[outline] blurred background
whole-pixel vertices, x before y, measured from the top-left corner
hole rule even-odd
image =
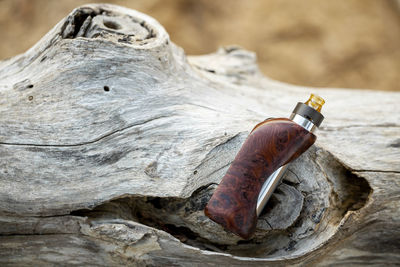
[[[63,0],[0,0],[0,33],[2,37],[0,44],[0,60],[22,53],[34,44],[60,20],[74,8],[85,3],[98,2],[106,2],[124,6],[141,11],[157,19],[168,31],[172,41],[184,48],[188,55],[210,53],[223,45],[235,44],[256,52],[261,70],[268,76],[274,79],[294,84],[306,86],[337,87],[400,91],[400,0],[338,0],[334,1],[310,0],[297,1],[289,0],[138,0],[127,1],[117,0],[99,1]]]

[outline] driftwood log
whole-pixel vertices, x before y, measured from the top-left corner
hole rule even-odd
[[[186,57],[182,49],[171,43],[165,29],[152,18],[132,10],[110,5],[89,5],[76,9],[58,24],[32,48],[25,53],[0,63],[0,265],[97,265],[101,266],[150,265],[199,266],[205,264],[239,266],[320,264],[325,265],[394,265],[400,263],[400,93],[336,89],[313,89],[290,85],[268,79],[259,72],[254,54],[237,47],[225,47],[210,55]],[[245,241],[227,232],[203,215],[204,207],[252,127],[267,117],[287,117],[297,102],[306,100],[312,90],[324,97],[327,103],[322,110],[326,118],[318,134],[318,140],[312,148],[293,163],[259,220],[255,238]]]

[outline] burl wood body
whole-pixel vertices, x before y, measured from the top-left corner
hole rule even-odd
[[[236,234],[245,239],[250,238],[255,231],[257,219],[256,208],[259,193],[263,184],[270,175],[281,166],[285,165],[299,156],[309,148],[316,141],[316,136],[290,120],[288,119],[281,118],[266,120],[255,127],[244,143],[210,200],[205,209],[205,214],[214,221],[220,224],[226,229]]]

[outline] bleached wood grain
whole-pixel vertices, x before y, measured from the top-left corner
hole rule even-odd
[[[182,49],[171,43],[165,29],[152,18],[135,11],[112,5],[89,5],[74,10],[26,53],[0,63],[0,264],[31,264],[152,265],[201,265],[205,263],[222,265],[299,264],[394,264],[399,262],[400,222],[400,118],[400,93],[339,89],[304,88],[267,79],[259,72],[254,53],[235,47],[225,47],[210,55],[186,57]],[[297,102],[306,100],[311,92],[316,92],[327,100],[323,112],[326,118],[314,146],[291,165],[284,179],[259,221],[255,239],[242,241],[205,217],[203,208],[249,132],[256,123],[268,117],[287,117]]]

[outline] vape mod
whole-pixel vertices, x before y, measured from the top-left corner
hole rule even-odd
[[[250,238],[255,231],[258,216],[266,204],[273,192],[279,184],[282,176],[286,169],[288,164],[307,150],[315,142],[316,137],[313,133],[316,128],[320,126],[324,118],[320,111],[325,101],[320,97],[312,94],[305,103],[298,102],[289,119],[285,118],[268,119],[256,125],[249,135],[205,208],[205,214],[214,221],[220,224],[226,229],[245,239]]]

